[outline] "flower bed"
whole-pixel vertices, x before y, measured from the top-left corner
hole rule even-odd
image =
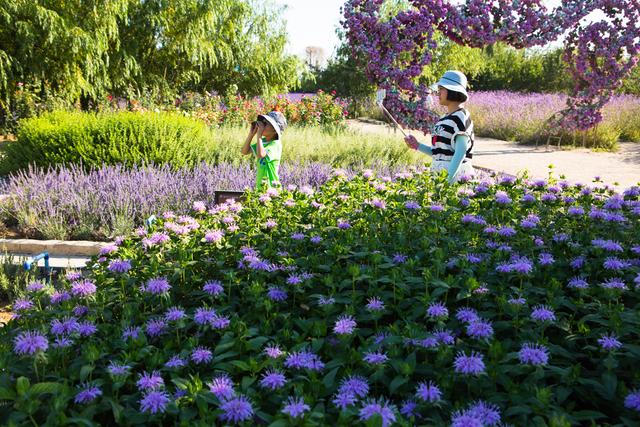
[[[352,178],[337,176],[316,192],[307,188],[249,195],[244,205],[231,204],[210,208],[204,203],[194,203],[190,217],[166,213],[158,223],[104,249],[87,278],[71,273],[58,290],[32,283],[28,296],[13,303],[19,317],[0,332],[0,397],[8,403],[0,408],[3,423],[95,423],[105,425],[183,424],[346,425],[362,421],[372,425],[586,425],[634,425],[640,421],[639,333],[640,241],[640,187],[618,195],[603,187],[571,186],[565,182],[523,181],[505,177],[497,181],[448,186],[445,178],[403,172],[393,179],[376,178],[369,171]]]

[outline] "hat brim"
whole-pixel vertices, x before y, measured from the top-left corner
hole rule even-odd
[[[257,116],[260,118],[263,118],[270,123],[276,132],[278,136],[278,139],[281,139],[282,131],[277,123],[274,119],[267,115],[266,115],[261,114]]]
[[[432,90],[436,91],[438,87],[439,86],[443,87],[449,90],[461,93],[465,95],[468,99],[468,94],[466,90],[462,85],[454,84],[451,83],[446,81],[441,80],[431,86]]]

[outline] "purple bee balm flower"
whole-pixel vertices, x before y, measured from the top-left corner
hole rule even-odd
[[[216,314],[213,319],[211,323],[211,327],[214,329],[224,329],[228,327],[230,323],[230,319],[228,317]]]
[[[477,419],[481,420],[482,426],[496,426],[500,425],[501,417],[499,408],[495,405],[481,401],[478,401],[469,407],[466,413]]]
[[[369,392],[369,385],[367,381],[364,377],[360,376],[350,376],[350,377],[342,379],[340,386],[338,390],[339,393],[347,393],[351,394],[356,397],[362,398],[366,397]]]
[[[589,284],[583,278],[579,277],[575,277],[571,279],[570,279],[567,286],[570,288],[577,289],[585,289],[589,287]]]
[[[29,284],[28,284],[26,288],[27,291],[30,292],[37,292],[42,290],[46,287],[45,286],[42,282],[33,282]]]
[[[335,334],[342,335],[349,335],[353,333],[357,325],[355,321],[352,316],[348,315],[343,315],[336,321],[333,330]]]
[[[525,274],[531,273],[533,269],[533,264],[528,258],[524,257],[519,257],[513,261],[511,265],[514,271],[518,273]]]
[[[336,406],[342,410],[346,410],[350,406],[354,405],[357,401],[356,396],[349,392],[338,392],[332,401]]]
[[[194,316],[194,321],[199,325],[206,325],[212,323],[216,316],[216,311],[213,309],[202,308],[198,308]]]
[[[502,191],[497,191],[495,197],[496,202],[499,204],[503,205],[507,205],[512,203],[511,199],[506,192]]]
[[[540,265],[552,265],[555,261],[554,257],[551,254],[547,253],[541,253],[539,256],[539,261]]]
[[[282,413],[286,414],[294,418],[300,418],[306,412],[310,410],[310,406],[305,403],[303,398],[297,397],[288,397],[288,403],[283,407]]]
[[[272,229],[276,227],[277,226],[277,222],[275,220],[271,219],[270,219],[265,222],[265,227],[269,229]]]
[[[70,347],[74,345],[74,341],[70,338],[62,336],[60,337],[56,337],[53,344],[52,343],[52,347],[57,348],[66,348]]]
[[[81,337],[91,336],[97,332],[97,327],[92,323],[88,321],[79,324],[78,329],[78,333],[79,333]]]
[[[267,295],[270,300],[278,302],[284,301],[286,300],[288,296],[286,291],[280,288],[275,286],[270,286]]]
[[[288,355],[283,365],[288,368],[303,369],[315,370],[319,371],[323,369],[325,364],[323,363],[317,355],[311,352],[304,350],[305,351],[295,352]]]
[[[541,196],[541,200],[544,202],[553,202],[557,201],[558,197],[554,194],[552,193],[546,193]]]
[[[444,207],[442,205],[436,204],[434,204],[430,206],[430,210],[433,212],[440,212],[444,211]]]
[[[524,203],[532,203],[536,201],[536,199],[534,195],[530,193],[529,193],[522,195],[521,201]]]
[[[434,331],[434,335],[438,342],[442,344],[449,345],[453,344],[455,341],[455,339],[451,331],[446,329],[444,330],[440,330]]]
[[[466,308],[459,308],[456,313],[456,318],[461,321],[464,322],[472,322],[479,319],[479,317],[475,309],[464,307]]]
[[[139,401],[140,405],[140,412],[147,412],[153,414],[164,413],[168,404],[169,404],[171,400],[169,394],[164,391],[157,390],[153,391],[150,391],[144,394],[141,400]]]
[[[225,374],[219,376],[214,378],[210,384],[209,382],[209,389],[219,400],[224,400],[232,398],[235,394],[233,387],[233,383],[229,377]]]
[[[339,229],[345,230],[351,228],[351,226],[349,222],[345,220],[338,220],[338,221],[337,225]]]
[[[78,404],[84,404],[89,403],[94,400],[98,397],[102,395],[102,392],[99,387],[95,386],[85,386],[85,388],[78,392],[74,398],[74,402]]]
[[[518,354],[519,359],[521,364],[530,364],[536,366],[540,366],[548,364],[548,349],[544,346],[536,344],[525,343],[522,347]]]
[[[110,374],[114,376],[123,376],[128,375],[131,368],[130,366],[117,363],[112,361],[108,367],[107,369]]]
[[[627,395],[625,399],[624,404],[626,408],[634,410],[638,412],[640,412],[640,390],[634,390]]]
[[[483,258],[482,257],[482,256],[477,254],[471,253],[465,255],[467,262],[474,264],[481,263]]]
[[[166,278],[155,278],[148,280],[146,284],[142,286],[141,291],[156,295],[164,294],[168,292],[171,288],[171,286]]]
[[[292,274],[287,278],[286,283],[290,285],[294,285],[302,283],[302,278],[298,275]]]
[[[78,317],[81,317],[89,312],[89,311],[88,307],[84,306],[75,306],[73,310],[74,315]]]
[[[191,359],[194,363],[198,364],[202,364],[209,363],[213,358],[213,353],[208,349],[204,347],[200,346],[195,349],[194,350],[191,355]]]
[[[585,259],[583,256],[579,256],[572,259],[570,263],[570,266],[575,270],[581,269],[584,265],[585,263]]]
[[[159,372],[157,371],[150,372],[152,373],[145,372],[139,375],[139,378],[137,382],[138,389],[143,391],[160,389],[160,388],[164,387],[164,381]]]
[[[371,200],[371,205],[376,208],[383,210],[386,209],[387,206],[385,201],[380,199],[376,199],[378,198]]]
[[[72,283],[71,286],[71,294],[78,297],[88,297],[96,293],[96,285],[92,281],[88,280],[80,280]]]
[[[404,205],[406,209],[411,210],[417,210],[421,208],[420,204],[414,201],[406,201]]]
[[[446,319],[449,314],[448,310],[444,304],[440,302],[435,303],[431,303],[427,309],[427,316],[431,318],[438,319]]]
[[[111,271],[115,273],[126,273],[132,268],[131,263],[129,260],[114,260],[109,263],[108,269]]]
[[[63,319],[53,319],[51,322],[51,333],[55,335],[69,335],[77,332],[80,325],[75,317],[66,317]]]
[[[322,241],[322,238],[319,236],[314,236],[310,238],[311,243],[318,244]]]
[[[277,345],[271,345],[266,347],[264,351],[266,355],[270,358],[276,359],[285,354],[284,353]]]
[[[81,279],[82,277],[82,273],[79,271],[69,271],[65,274],[65,278],[70,281],[76,281]]]
[[[373,297],[369,299],[367,304],[366,307],[369,311],[380,311],[384,310],[384,304],[382,300],[377,297]]]
[[[622,279],[618,278],[611,278],[600,284],[600,286],[606,289],[615,290],[627,290],[627,286]]]
[[[474,338],[481,339],[485,339],[489,338],[493,336],[493,328],[490,322],[478,319],[469,323],[466,328],[467,334]]]
[[[305,236],[304,233],[296,232],[291,235],[291,239],[299,241],[302,240],[304,240]]]
[[[554,311],[550,307],[543,305],[537,305],[533,310],[531,314],[531,318],[535,321],[541,322],[550,321],[555,321],[556,317]]]
[[[500,236],[507,237],[511,237],[516,235],[517,234],[516,230],[511,227],[503,226],[498,229],[498,233]]]
[[[171,369],[179,368],[185,366],[186,366],[187,362],[181,357],[179,355],[175,355],[170,359],[166,362],[164,366]]]
[[[525,304],[526,304],[526,300],[524,298],[520,297],[514,297],[508,300],[508,302],[509,304],[517,306],[521,306]]]
[[[186,316],[185,312],[182,308],[178,307],[173,307],[169,309],[168,309],[164,316],[165,320],[170,322],[177,321],[184,319]]]
[[[378,365],[382,364],[389,360],[388,356],[383,352],[378,352],[380,351],[376,352],[368,352],[364,354],[363,360],[369,364]]]
[[[274,370],[271,370],[264,373],[262,378],[260,381],[260,385],[265,388],[272,390],[275,390],[283,387],[287,383],[285,375],[278,371]]]
[[[99,255],[103,256],[108,255],[118,250],[118,246],[114,244],[107,244],[100,249],[99,254]]]
[[[142,331],[143,330],[139,327],[129,327],[123,331],[122,338],[125,341],[130,338],[135,340],[139,337]]]
[[[335,303],[335,299],[331,297],[327,297],[321,296],[318,301],[318,304],[321,306],[329,306],[334,304]]]
[[[146,331],[149,336],[154,337],[161,335],[165,332],[167,325],[164,319],[156,319],[150,320],[146,323]]]
[[[387,427],[392,425],[396,421],[396,417],[395,413],[396,409],[394,406],[383,400],[371,400],[366,402],[365,402],[359,412],[360,420],[365,421],[376,416],[380,417],[382,421],[382,427]]]
[[[455,372],[467,375],[474,375],[476,376],[482,374],[485,370],[485,365],[483,361],[483,357],[479,352],[472,351],[469,356],[462,352],[459,352],[456,357],[454,362],[454,366]]]
[[[201,201],[194,201],[192,206],[193,210],[199,213],[202,213],[206,211],[207,209],[205,202]]]
[[[433,403],[441,400],[442,393],[437,385],[431,381],[427,383],[420,383],[416,391],[416,396],[421,400],[425,402]]]
[[[224,289],[221,283],[222,282],[220,282],[216,280],[212,280],[205,283],[203,287],[203,291],[213,296],[217,296],[223,293]]]
[[[417,404],[412,400],[408,400],[403,402],[400,412],[403,416],[408,418],[415,417],[419,417],[419,413],[417,411]]]
[[[605,350],[614,350],[618,349],[623,346],[622,345],[622,344],[613,333],[608,335],[603,334],[601,338],[597,340],[601,347]]]
[[[18,335],[14,340],[14,352],[19,355],[33,355],[38,352],[42,351],[43,352],[47,350],[48,346],[48,341],[45,336],[35,331],[25,331]]]
[[[211,230],[206,232],[204,238],[206,243],[215,243],[219,242],[223,239],[224,235],[224,231],[216,229],[217,230]]]
[[[22,299],[17,299],[13,304],[13,310],[16,311],[24,311],[32,309],[34,305],[30,300],[25,298],[20,298]]]
[[[628,261],[624,260],[621,260],[616,257],[607,257],[603,263],[603,267],[608,270],[613,270],[618,271],[623,270],[630,267],[631,265]]]
[[[391,261],[395,264],[401,264],[405,263],[408,259],[409,258],[405,255],[397,253],[396,255],[395,253]]]
[[[254,412],[251,404],[245,396],[241,395],[225,401],[220,405],[220,409],[224,412],[219,417],[224,421],[236,424],[246,421],[252,418]]]
[[[583,216],[585,212],[584,208],[581,206],[570,206],[567,211],[568,215],[573,216]]]
[[[283,205],[288,208],[290,208],[296,206],[296,202],[292,199],[288,199],[284,201]]]

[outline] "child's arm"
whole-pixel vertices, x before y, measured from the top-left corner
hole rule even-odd
[[[252,125],[250,131],[245,141],[241,151],[242,155],[246,155],[251,153],[251,142],[257,131],[257,127],[253,124]]]
[[[265,128],[265,125],[259,122],[257,126],[257,131],[256,136],[257,134],[256,154],[259,159],[260,159],[264,158],[267,154],[267,153],[262,142],[262,135]]]
[[[450,163],[448,170],[448,180],[450,184],[454,182],[455,177],[459,170],[467,150],[468,150],[469,136],[460,134],[455,136],[455,150],[454,155]]]

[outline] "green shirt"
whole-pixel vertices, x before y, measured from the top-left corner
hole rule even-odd
[[[262,142],[266,152],[266,156],[262,159],[258,158],[257,149],[257,143],[250,146],[257,159],[256,168],[257,166],[256,189],[261,190],[263,187],[263,181],[266,180],[265,184],[267,188],[280,185],[278,172],[282,150],[282,145],[279,139],[267,142],[263,138]]]

